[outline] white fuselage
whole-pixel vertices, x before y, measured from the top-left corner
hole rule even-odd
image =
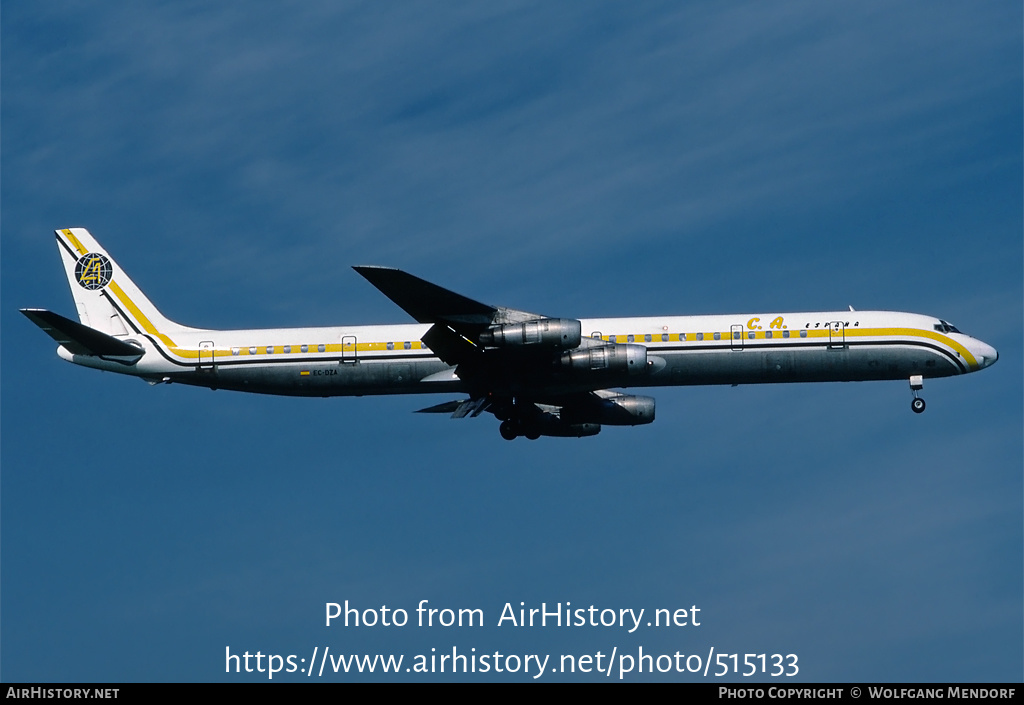
[[[957,332],[944,331],[941,320],[919,314],[873,311],[582,319],[583,336],[610,342],[641,344],[648,350],[648,370],[614,386],[626,387],[787,382],[881,380],[943,377],[980,370],[996,361],[996,351],[983,342]],[[144,346],[146,354],[133,366],[89,356],[74,355],[62,348],[61,357],[87,366],[140,376],[152,382],[174,382],[224,389],[298,396],[324,396],[468,391],[451,367],[436,357],[421,341],[430,325],[413,324],[285,329],[136,331],[126,337]]]

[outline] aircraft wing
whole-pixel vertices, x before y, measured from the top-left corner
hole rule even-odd
[[[424,280],[398,269],[375,266],[354,266],[355,270],[418,322],[434,324],[423,337],[423,342],[445,362],[455,365],[471,362],[480,351],[478,340],[479,334],[491,326],[545,318],[537,314],[484,304]]]
[[[444,362],[454,367],[454,374],[468,386],[469,398],[422,409],[421,413],[448,413],[455,419],[490,412],[502,421],[501,434],[509,440],[521,434],[533,439],[541,435],[582,436],[597,434],[601,424],[634,425],[649,423],[654,420],[654,399],[608,391],[606,387],[622,386],[646,372],[652,361],[643,345],[618,343],[582,336],[580,320],[555,318],[483,304],[397,269],[361,266],[353,268],[419,322],[432,324],[421,340]]]
[[[476,301],[431,283],[398,269],[374,266],[355,266],[354,269],[395,303],[420,323],[453,323],[471,326],[486,326],[494,323],[500,309]]]

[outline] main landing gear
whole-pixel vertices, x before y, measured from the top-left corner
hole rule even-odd
[[[512,441],[521,436],[534,440],[540,438],[540,422],[539,411],[534,405],[518,403],[515,398],[501,401],[495,401],[490,409],[501,422],[499,428],[500,435],[506,440]]]
[[[913,396],[911,407],[914,412],[919,414],[925,410],[926,406],[925,400],[918,396],[918,391],[923,388],[923,376],[919,375],[910,376],[910,385]]]
[[[525,425],[509,419],[501,422],[499,428],[499,434],[506,440],[515,440],[520,434],[531,440],[537,440],[540,436],[539,430],[530,425]]]

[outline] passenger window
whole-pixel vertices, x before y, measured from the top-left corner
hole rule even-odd
[[[407,341],[405,342],[404,343],[404,349],[408,350],[411,349],[411,342]]]
[[[239,355],[240,351],[240,349],[236,347],[232,347],[234,348],[231,348],[231,354],[235,356]]]
[[[807,336],[807,330],[803,329],[800,332],[800,337],[802,338],[806,338]]]
[[[684,333],[680,333],[679,336],[679,341],[681,342],[686,341],[686,334]]]
[[[790,333],[788,330],[784,330],[786,331],[783,331],[783,338],[788,338],[790,337]]]
[[[325,344],[319,344],[318,347],[318,352],[325,352],[326,347]]]
[[[696,336],[696,340],[701,341],[704,339],[704,334],[702,333],[697,333]]]
[[[669,334],[665,333],[667,334],[662,334],[661,338],[662,342],[668,342],[669,340]]]
[[[652,339],[651,334],[645,334],[644,339],[645,342],[651,342]]]
[[[627,337],[627,342],[629,343],[633,343],[634,341],[634,335],[632,334],[628,334]]]
[[[751,331],[749,332],[748,333],[748,339],[755,339],[755,332]]]
[[[253,346],[249,348],[249,352],[252,356],[253,355],[257,354],[257,347]]]
[[[302,345],[301,345],[300,349],[302,353],[307,353],[308,351],[308,345],[304,344]]]
[[[392,342],[387,342],[386,346],[387,350],[394,350],[394,343]]]
[[[769,338],[769,339],[773,337],[773,332],[769,330],[765,332],[765,338]]]
[[[714,340],[719,340],[721,339],[721,335],[720,332],[715,332],[713,335]]]
[[[289,354],[291,351],[291,346],[289,345],[287,345],[283,347],[283,351],[285,354]]]

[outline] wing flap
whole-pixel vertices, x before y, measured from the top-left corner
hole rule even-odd
[[[461,400],[457,400],[446,402],[433,406],[419,410],[414,413],[440,413],[451,414],[451,418],[463,418],[467,416],[476,417],[488,409],[490,405],[490,399],[484,396]]]
[[[461,365],[479,352],[479,348],[465,337],[446,324],[436,323],[422,337],[421,341],[444,362],[450,365]]]
[[[464,401],[457,400],[453,400],[418,410],[413,413],[426,413],[451,414],[457,411]]]

